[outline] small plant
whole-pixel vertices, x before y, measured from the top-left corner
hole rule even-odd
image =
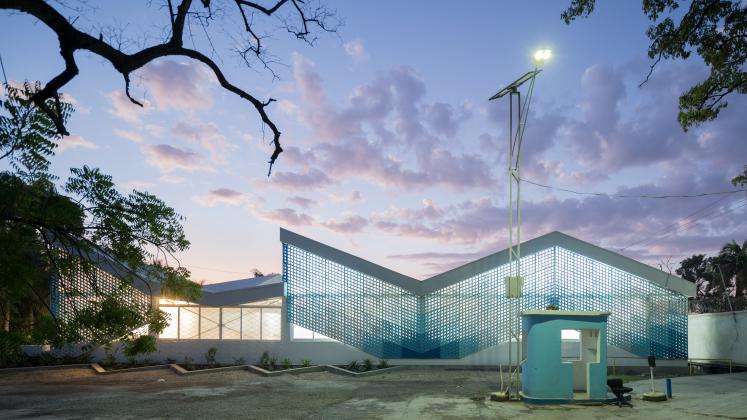
[[[358,371],[359,369],[359,364],[357,360],[352,360],[346,367],[346,369],[349,371]]]
[[[260,358],[259,364],[261,368],[268,369],[270,366],[270,357],[267,351],[266,351],[264,352],[263,352]]]
[[[216,364],[216,358],[217,348],[215,347],[210,347],[207,351],[206,355],[205,356],[206,362],[208,366],[215,366]]]
[[[286,358],[281,361],[283,369],[290,369],[292,365],[290,359]]]
[[[368,371],[372,370],[373,366],[373,365],[370,359],[364,359],[362,367],[363,371]]]
[[[171,358],[167,358],[166,361],[167,364],[175,364],[176,362],[176,360]]]
[[[237,365],[245,365],[246,363],[245,359],[242,357],[238,357],[240,358],[234,359],[234,364]]]
[[[108,345],[104,347],[104,349],[105,355],[101,363],[105,366],[113,366],[116,362],[116,356],[115,358],[116,350],[110,345]]]
[[[270,370],[274,370],[276,368],[277,364],[277,362],[275,358],[270,358],[269,361],[269,366]]]
[[[136,365],[137,361],[134,357],[129,357],[128,360],[128,365],[131,366],[131,367]]]
[[[185,369],[190,371],[195,369],[194,361],[191,357],[187,356],[185,356],[182,364]]]
[[[305,367],[310,367],[311,365],[311,360],[307,359],[303,359],[301,362],[302,366]]]
[[[389,367],[388,363],[386,360],[382,359],[379,361],[378,368],[379,369],[384,369],[388,367]]]

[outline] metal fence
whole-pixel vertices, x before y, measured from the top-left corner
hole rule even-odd
[[[712,313],[736,311],[742,311],[747,310],[747,296],[734,297],[722,296],[712,297],[693,299],[689,301],[689,309],[690,313],[695,313],[699,314],[704,313]]]

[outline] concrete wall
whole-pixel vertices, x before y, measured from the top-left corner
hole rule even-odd
[[[747,365],[747,311],[728,312],[705,314],[695,314],[689,315],[688,326],[688,344],[689,358],[694,359],[700,358],[709,359],[731,359],[734,364]]]

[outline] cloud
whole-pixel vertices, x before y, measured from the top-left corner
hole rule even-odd
[[[143,143],[144,139],[143,135],[137,132],[115,128],[114,130],[114,134],[120,137],[131,141],[137,143]]]
[[[139,180],[133,180],[125,182],[121,185],[126,191],[135,190],[144,190],[155,185],[151,182]]]
[[[364,62],[368,61],[370,57],[368,55],[362,42],[358,37],[342,45],[346,54],[356,62]]]
[[[268,210],[254,210],[255,216],[261,220],[281,225],[298,227],[313,224],[314,218],[305,213],[298,213],[295,209],[287,208],[278,208],[280,209]]]
[[[349,215],[340,221],[334,220],[329,220],[321,223],[321,226],[325,227],[335,232],[349,234],[354,233],[358,233],[365,229],[368,225],[368,220],[358,215]]]
[[[360,191],[354,190],[348,195],[339,195],[332,193],[329,194],[329,197],[334,201],[340,203],[349,203],[351,204],[362,200],[362,195]]]
[[[233,205],[241,204],[245,199],[245,195],[238,191],[227,188],[218,188],[220,189],[211,190],[207,195],[195,196],[191,199],[196,203],[208,207],[213,207],[218,204]]]
[[[107,96],[110,101],[112,107],[107,111],[112,115],[117,118],[130,123],[138,125],[142,124],[142,117],[149,113],[151,110],[150,102],[144,99],[137,99],[143,104],[143,108],[131,102],[127,97],[124,91],[118,90],[110,92]]]
[[[196,145],[199,145],[207,150],[210,156],[211,161],[215,163],[225,163],[227,153],[231,150],[235,149],[234,145],[230,144],[214,123],[192,123],[180,121],[171,130],[174,135]]]
[[[166,59],[149,63],[139,73],[141,83],[151,95],[156,106],[159,110],[182,110],[205,109],[211,107],[213,102],[210,93],[210,87],[214,84],[215,78],[203,65],[194,61],[182,62]]]
[[[210,168],[204,164],[204,157],[191,151],[164,144],[157,145],[144,145],[140,148],[146,156],[148,163],[159,168],[163,172],[171,172],[175,170],[182,170],[190,172],[210,170]]]
[[[56,151],[61,153],[68,150],[80,148],[85,149],[89,149],[94,150],[99,148],[97,145],[87,140],[81,136],[77,135],[69,135],[61,138],[57,144]]]
[[[179,184],[184,182],[185,178],[180,176],[170,175],[163,175],[159,177],[159,182],[169,184]]]
[[[381,73],[370,83],[353,89],[346,106],[339,109],[329,100],[322,80],[311,62],[296,54],[294,58],[294,76],[301,99],[301,116],[314,133],[313,153],[299,149],[290,160],[303,161],[303,166],[324,168],[326,174],[334,179],[360,177],[388,188],[412,190],[425,187],[444,186],[456,189],[483,187],[494,183],[490,167],[478,154],[455,151],[456,142],[441,138],[455,135],[462,120],[468,118],[468,106],[459,111],[447,104],[439,103],[431,105],[423,103],[426,87],[411,68],[396,68]]]
[[[287,197],[287,201],[296,205],[304,209],[308,209],[317,206],[318,202],[312,199],[298,196]]]
[[[292,190],[307,191],[321,188],[330,185],[333,181],[323,172],[314,168],[303,173],[287,172],[280,171],[274,174],[273,175],[270,182],[275,187],[286,190]]]

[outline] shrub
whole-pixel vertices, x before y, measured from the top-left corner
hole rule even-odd
[[[267,351],[264,351],[261,356],[259,363],[260,367],[267,369],[270,365],[270,357]]]
[[[272,370],[276,368],[277,362],[275,358],[270,358],[269,361],[269,366],[270,370]]]
[[[359,365],[358,361],[354,360],[353,359],[346,367],[346,369],[350,371],[358,371],[359,369]]]
[[[363,371],[368,371],[372,370],[373,366],[373,365],[370,359],[366,359],[363,361],[363,365],[362,367]]]
[[[388,367],[389,366],[387,361],[383,359],[382,358],[379,362],[378,367],[379,369],[383,369]]]
[[[214,366],[216,363],[216,358],[217,348],[215,347],[210,347],[207,351],[205,356],[206,362],[209,366]]]
[[[311,365],[311,360],[307,359],[305,359],[301,361],[303,367],[310,367]]]
[[[290,369],[292,365],[290,359],[286,358],[282,360],[282,365],[284,369]]]
[[[194,360],[190,357],[185,355],[183,363],[183,367],[187,370],[193,370],[195,369]]]
[[[246,363],[244,358],[242,357],[238,357],[240,358],[234,359],[234,363],[237,365],[245,365]]]

